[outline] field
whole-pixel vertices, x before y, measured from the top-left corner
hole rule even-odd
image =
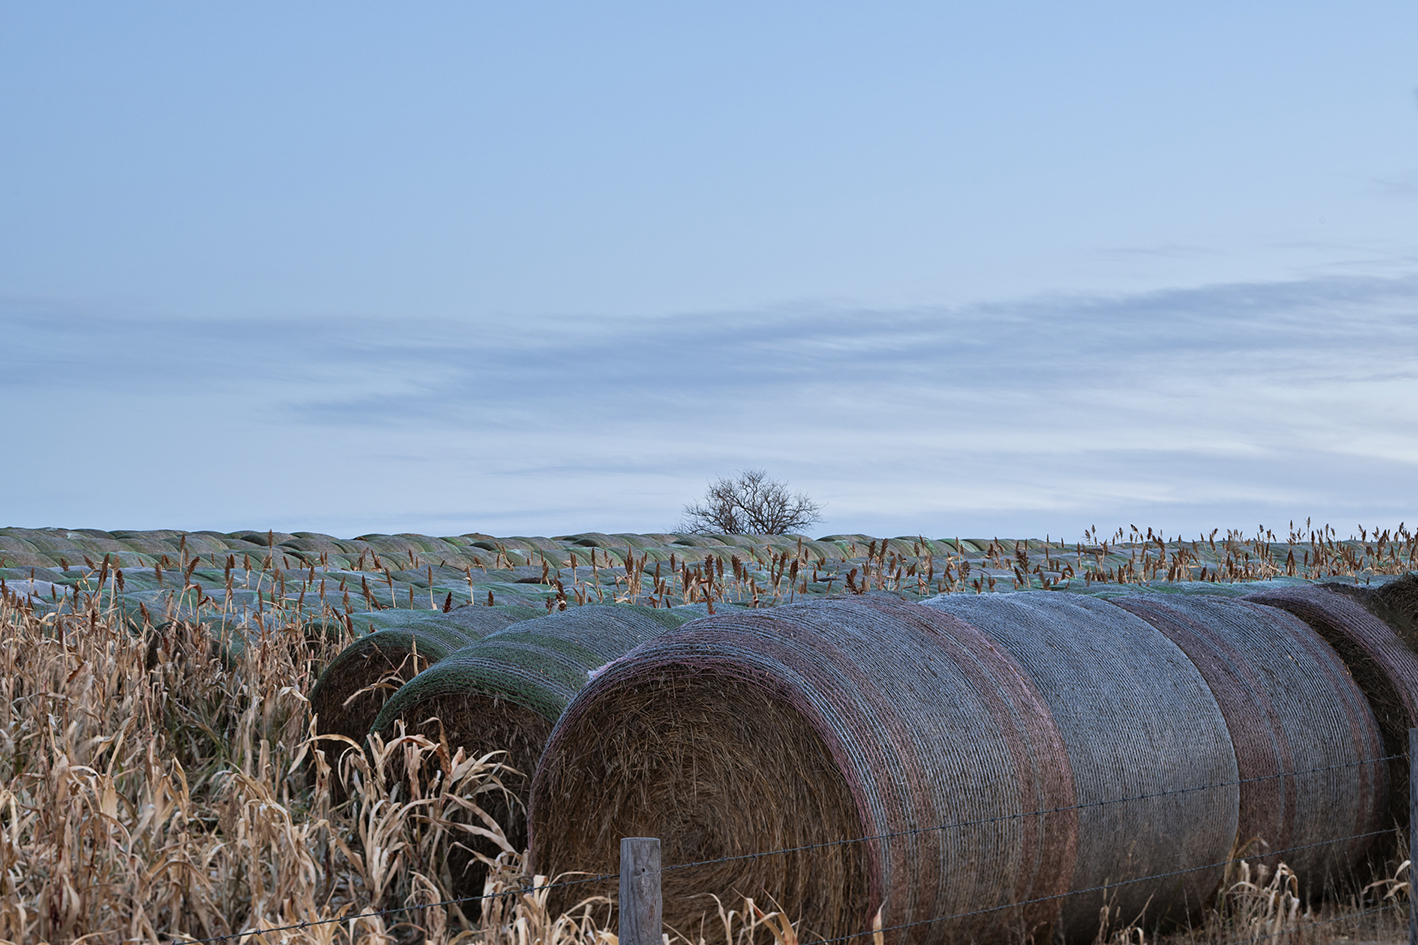
[[[1204,580],[1245,594],[1257,581],[1290,582],[1327,578],[1369,583],[1414,570],[1418,538],[1403,529],[1340,540],[1329,527],[1179,539],[1134,529],[1083,542],[830,536],[820,539],[597,534],[547,538],[376,536],[348,540],[306,535],[0,529],[0,941],[193,941],[233,935],[247,941],[613,942],[608,904],[594,900],[563,916],[550,915],[539,879],[522,875],[522,855],[474,808],[497,789],[497,758],[440,757],[443,774],[433,785],[401,779],[409,754],[439,755],[440,746],[416,736],[374,745],[368,759],[354,753],[338,773],[315,742],[305,696],[324,666],[358,633],[461,605],[557,609],[610,600],[695,609],[766,607],[808,598],[882,592],[911,600],[936,594],[1051,588],[1108,594],[1143,585],[1160,593]],[[1397,860],[1375,865],[1373,886],[1310,902],[1307,878],[1237,872],[1203,926],[1171,933],[1180,941],[1216,943],[1279,935],[1305,941],[1398,940],[1403,934],[1407,888]],[[793,941],[795,932],[766,903],[724,902],[720,928],[678,930],[689,942]],[[452,905],[448,839],[475,834],[503,847],[481,900]],[[1141,944],[1152,936],[1122,919],[1104,938]],[[341,776],[350,799],[334,805],[328,784]]]

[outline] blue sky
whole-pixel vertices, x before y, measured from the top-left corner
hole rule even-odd
[[[58,4],[0,6],[0,386],[9,443],[0,471],[0,524],[518,534],[666,529],[710,478],[761,465],[826,503],[821,533],[1063,535],[1133,523],[1184,533],[1313,517],[1341,528],[1418,520],[1418,8],[1411,4],[945,5],[272,5]]]

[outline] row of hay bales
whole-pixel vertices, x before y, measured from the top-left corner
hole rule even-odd
[[[537,616],[531,608],[466,607],[374,631],[355,640],[329,664],[309,694],[319,734],[359,745],[370,732],[389,738],[401,731],[422,734],[479,755],[492,751],[506,752],[501,781],[513,797],[494,794],[485,802],[486,811],[500,822],[509,841],[520,850],[527,844],[525,810],[532,773],[552,727],[573,696],[588,682],[592,672],[642,643],[687,621],[695,611],[627,605],[589,605]],[[453,855],[457,891],[464,896],[481,893],[485,871],[472,853],[497,854],[488,842],[471,840]]]
[[[809,569],[825,566],[827,583],[801,586],[802,594],[821,595],[842,589],[844,575],[855,567],[862,574],[870,550],[878,563],[908,568],[923,555],[984,552],[970,543],[849,536],[725,536],[587,533],[555,537],[495,537],[478,533],[445,537],[370,534],[347,540],[315,533],[132,531],[0,528],[0,589],[19,595],[41,611],[63,611],[65,597],[79,591],[91,596],[106,581],[106,594],[136,613],[139,605],[160,613],[171,594],[201,587],[202,622],[250,626],[251,620],[213,616],[229,598],[222,588],[231,580],[243,590],[254,585],[268,601],[301,602],[305,610],[331,608],[343,611],[397,609],[435,610],[464,603],[543,604],[659,597],[659,606],[667,606],[669,585],[675,585],[673,604],[692,597],[677,569],[690,568],[702,581],[710,560],[721,570],[740,558],[743,579],[754,578],[773,599],[791,594],[780,570],[768,591],[773,564],[788,555]],[[114,586],[120,574],[126,577],[126,589]],[[636,575],[632,588],[627,569]]]
[[[512,749],[524,771],[536,761],[528,812],[533,868],[539,873],[614,873],[622,836],[658,836],[663,844],[666,923],[691,930],[713,902],[705,895],[770,897],[794,918],[804,941],[864,933],[878,912],[892,942],[996,941],[1024,934],[1091,940],[1105,904],[1120,918],[1178,919],[1211,902],[1234,850],[1265,852],[1294,866],[1312,894],[1344,879],[1404,817],[1406,729],[1418,721],[1418,660],[1411,646],[1417,582],[1411,577],[1370,594],[1318,586],[1275,588],[1245,599],[1200,593],[1103,598],[1055,592],[937,597],[920,605],[871,596],[711,615],[675,627],[662,610],[587,607],[495,630],[433,662],[363,724],[384,731],[398,718],[422,727],[440,723],[470,750]],[[593,891],[615,896],[610,882],[566,891],[553,903],[564,908]]]
[[[0,593],[15,594],[42,611],[60,610],[63,597],[78,591],[91,595],[105,578],[120,599],[155,610],[152,598],[185,588],[203,588],[202,601],[223,605],[227,581],[297,607],[345,612],[415,609],[431,611],[467,603],[566,605],[621,599],[664,606],[694,601],[775,603],[881,589],[913,601],[939,592],[1047,587],[1091,593],[1099,584],[1136,586],[1151,579],[1224,581],[1349,576],[1362,581],[1405,572],[1418,562],[1418,537],[1402,529],[1346,542],[1311,532],[1308,543],[1293,534],[1285,544],[1268,537],[1184,540],[1136,533],[1093,542],[830,535],[820,537],[605,533],[499,538],[477,532],[445,537],[373,534],[347,539],[310,532],[122,531],[0,528]],[[124,574],[129,592],[111,586]]]
[[[795,536],[711,536],[675,533],[581,533],[554,537],[524,536],[498,537],[482,533],[440,537],[408,533],[394,535],[370,534],[348,539],[313,532],[239,531],[224,533],[214,531],[65,529],[2,527],[0,533],[0,567],[60,567],[61,560],[80,565],[86,556],[95,561],[108,554],[116,567],[150,567],[164,559],[175,563],[196,556],[221,559],[230,553],[259,561],[272,554],[282,568],[312,564],[349,569],[377,554],[394,570],[407,566],[415,569],[444,562],[459,567],[512,566],[539,564],[542,560],[567,561],[569,552],[577,552],[583,565],[594,548],[602,561],[623,565],[628,554],[648,554],[650,561],[667,561],[670,553],[703,550],[807,551],[820,560],[843,559],[865,553],[868,543],[886,545],[902,555],[920,555],[923,550],[942,555],[959,548],[944,541],[913,538],[879,539],[863,535],[832,535],[817,539]]]

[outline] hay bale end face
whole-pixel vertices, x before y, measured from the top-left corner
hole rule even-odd
[[[1418,649],[1418,574],[1410,572],[1394,580],[1383,583],[1367,595],[1366,606],[1388,623],[1411,648]]]
[[[317,734],[342,736],[361,743],[390,694],[429,665],[472,642],[524,618],[520,609],[465,607],[445,615],[429,616],[402,627],[383,629],[359,638],[339,653],[320,676],[309,695],[312,715],[317,716]],[[370,689],[386,678],[390,680],[389,689]],[[344,750],[336,746],[332,751],[336,756]]]
[[[1282,859],[1300,876],[1306,895],[1320,895],[1331,881],[1345,881],[1386,824],[1388,775],[1378,724],[1369,705],[1335,652],[1307,624],[1285,611],[1241,600],[1151,596],[1112,599],[1112,603],[1146,620],[1181,648],[1207,681],[1229,726],[1241,780],[1237,848],[1249,854],[1277,851],[1263,861],[1272,869]]]
[[[1204,678],[1180,649],[1147,622],[1103,600],[1061,592],[938,596],[922,605],[965,621],[1018,661],[1042,693],[1067,748],[1079,804],[1078,855],[1063,908],[1063,931],[1068,938],[1087,939],[1098,933],[1100,911],[1108,902],[1124,924],[1144,915],[1147,923],[1179,918],[1212,900],[1237,833],[1239,797],[1236,759],[1224,717]]]
[[[1389,769],[1389,822],[1404,829],[1408,827],[1409,764],[1405,756],[1408,749],[1407,729],[1418,726],[1418,656],[1393,627],[1370,611],[1350,589],[1325,584],[1263,591],[1245,599],[1284,610],[1302,619],[1337,652],[1370,704],[1383,735],[1384,755],[1392,758]]]
[[[477,715],[462,717],[456,701],[472,696],[485,696],[526,708],[554,722],[570,699],[586,684],[592,672],[643,642],[685,622],[686,617],[671,610],[625,605],[588,605],[509,625],[442,656],[389,700],[371,723],[370,731],[391,732],[396,721],[403,720],[411,731],[437,732],[439,724],[452,745],[485,751],[502,749],[477,736],[490,720]],[[463,740],[452,741],[451,732],[459,732]]]
[[[627,605],[588,605],[513,624],[446,655],[406,684],[385,703],[368,730],[390,737],[401,720],[409,732],[419,733],[476,756],[495,751],[507,752],[501,780],[517,801],[509,804],[497,794],[486,801],[486,811],[498,820],[511,844],[521,850],[526,844],[525,808],[532,773],[554,723],[570,700],[586,685],[592,672],[642,643],[684,623],[686,616],[669,610]],[[458,865],[460,895],[480,894],[483,870],[461,858]]]
[[[1041,695],[1012,659],[968,626],[943,614],[885,598],[811,603],[703,618],[647,643],[603,670],[573,701],[554,728],[535,775],[530,808],[532,867],[538,873],[614,873],[622,836],[656,836],[662,841],[664,913],[666,925],[688,933],[716,911],[710,892],[727,902],[745,895],[779,904],[805,940],[866,932],[880,907],[885,927],[971,912],[971,916],[886,933],[892,943],[1001,938],[1049,931],[1072,870],[1078,817],[1064,744]],[[564,892],[553,911],[593,893],[616,895],[615,881]],[[1011,904],[1042,898],[1046,901],[1020,910]]]

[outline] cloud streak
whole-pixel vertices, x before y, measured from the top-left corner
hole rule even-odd
[[[240,456],[279,451],[281,468],[319,482],[335,475],[384,484],[384,489],[341,485],[304,498],[309,514],[361,531],[360,521],[408,520],[412,529],[468,514],[464,530],[524,516],[522,531],[664,528],[708,477],[760,464],[827,500],[831,529],[955,532],[951,525],[1058,532],[1113,515],[1201,528],[1205,516],[1322,514],[1403,516],[1418,458],[1418,278],[1319,278],[1287,283],[1221,285],[1129,296],[1055,296],[969,307],[878,311],[805,304],[758,311],[615,319],[548,318],[515,322],[309,318],[242,321],[120,318],[13,302],[0,306],[0,330],[11,343],[0,357],[0,393],[26,411],[99,405],[128,417],[153,409],[173,423],[199,424]],[[301,492],[275,489],[216,501],[213,517],[300,516]],[[148,526],[161,501],[143,485],[106,494]],[[43,476],[36,460],[0,474],[11,494]],[[158,459],[116,439],[117,459],[140,471]],[[40,433],[38,446],[65,451]]]

